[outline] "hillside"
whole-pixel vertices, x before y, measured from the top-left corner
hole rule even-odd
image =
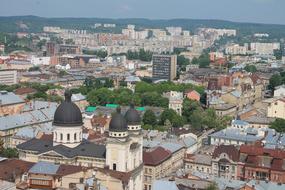
[[[12,17],[0,17],[0,32],[6,32],[11,33],[23,31],[30,32],[41,32],[44,25],[45,26],[58,26],[63,28],[82,29],[90,29],[93,24],[98,23],[115,23],[118,27],[112,32],[119,32],[121,28],[125,27],[128,24],[134,24],[142,28],[161,28],[169,26],[180,26],[184,28],[182,29],[193,31],[199,27],[227,28],[237,29],[240,35],[252,34],[257,32],[262,33],[269,33],[272,38],[285,38],[285,25],[267,24],[246,23],[242,23],[219,20],[210,20],[188,19],[155,20],[135,18],[125,19],[117,19],[95,18],[47,18],[32,16],[14,16]]]

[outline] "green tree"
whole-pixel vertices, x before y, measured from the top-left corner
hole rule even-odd
[[[216,183],[211,183],[208,187],[207,186],[205,190],[219,190],[219,189]]]
[[[170,109],[165,109],[162,113],[160,117],[160,123],[161,125],[165,124],[166,121],[169,120],[173,128],[174,127],[179,127],[183,126],[184,122],[183,118],[177,114],[174,110]]]
[[[178,56],[177,57],[177,64],[182,71],[186,71],[186,66],[190,64],[190,60],[181,55],[180,55]]]
[[[277,118],[275,121],[270,124],[270,128],[274,129],[278,132],[283,133],[285,132],[285,120],[280,118]]]
[[[90,104],[90,105],[94,106],[99,105],[105,105],[109,103],[113,103],[115,98],[115,97],[114,93],[110,90],[106,88],[101,88],[97,90],[94,90],[90,91],[87,95],[87,99]]]
[[[175,117],[177,113],[172,109],[166,109],[161,113],[160,118],[160,124],[163,125],[167,119],[172,123],[173,118]]]
[[[199,110],[195,110],[190,116],[189,120],[190,120],[191,127],[196,130],[200,130],[199,131],[203,130],[204,127],[203,122],[204,112],[202,112]]]
[[[153,111],[151,110],[146,110],[145,114],[144,112],[143,121],[144,125],[148,125],[155,126],[157,123],[157,119]]]
[[[210,64],[210,59],[209,54],[202,54],[199,58],[198,60],[199,64],[200,69],[201,68],[205,68],[209,66]]]
[[[3,157],[10,158],[17,158],[18,157],[18,153],[17,149],[13,148],[6,148],[8,149],[4,149],[3,154],[2,152]]]
[[[282,83],[282,76],[281,78],[280,74],[276,74],[272,75],[269,81],[269,89],[273,91],[274,91],[275,87],[281,85]]]
[[[198,65],[199,64],[199,60],[195,57],[194,57],[191,62],[193,64]]]
[[[194,101],[192,101],[188,99],[184,99],[183,104],[182,114],[189,123],[190,119],[190,118],[193,113],[195,110],[199,110],[199,111],[203,112],[203,110],[199,103],[200,102]]]
[[[274,50],[274,56],[275,56],[277,60],[282,60],[282,50],[281,49],[278,49]]]
[[[38,66],[32,66],[34,67],[30,67],[28,70],[29,72],[34,71],[40,71],[40,67]]]
[[[244,69],[245,71],[253,73],[257,72],[257,69],[255,65],[246,65]]]

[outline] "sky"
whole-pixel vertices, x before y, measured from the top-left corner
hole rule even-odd
[[[270,23],[273,24],[285,24],[285,0],[0,0],[0,16],[32,15],[46,17],[73,17],[126,18],[139,18],[162,19],[182,18],[201,19],[217,19],[242,22]]]

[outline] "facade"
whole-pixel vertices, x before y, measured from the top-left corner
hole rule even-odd
[[[209,106],[214,109],[217,115],[221,117],[226,116],[230,116],[234,117],[236,115],[237,109],[235,105],[231,104],[219,104],[215,105]]]
[[[274,54],[274,50],[279,49],[280,49],[280,43],[262,43],[256,42],[258,43],[250,43],[250,50],[254,53],[260,55],[272,55]]]
[[[161,147],[156,147],[153,149],[149,149],[144,151],[143,155],[144,165],[144,177],[143,181],[144,185],[143,189],[146,190],[151,190],[153,182],[157,179],[165,177],[171,173],[172,171],[171,152]]]
[[[183,101],[183,93],[181,92],[171,91],[168,93],[166,93],[166,97],[170,98],[169,99],[169,109],[173,109],[177,114],[182,115]]]
[[[239,152],[237,148],[233,145],[219,145],[214,151],[212,158],[212,174],[216,177],[221,177],[227,179],[237,179],[237,175],[239,158]]]
[[[83,184],[88,178],[92,177],[92,173],[91,169],[87,169],[80,166],[62,165],[46,162],[38,162],[31,167],[27,173],[27,177],[26,175],[28,187],[32,189],[51,189],[64,188],[69,189],[74,188],[79,184]]]
[[[177,56],[175,55],[154,55],[153,58],[153,75],[152,73],[153,80],[166,80],[171,81],[176,78],[177,62]]]
[[[0,70],[0,84],[10,85],[17,84],[17,70]]]
[[[247,47],[245,46],[241,46],[237,44],[233,44],[235,45],[227,46],[225,52],[225,53],[229,55],[246,55],[247,53]]]
[[[278,99],[274,100],[270,103],[269,104],[267,108],[267,116],[273,118],[278,118],[285,119],[285,99],[283,98]]]
[[[251,180],[251,179],[268,181],[275,182],[281,184],[285,184],[285,169],[284,165],[285,159],[285,152],[281,150],[268,149],[263,147],[259,143],[254,145],[244,145],[240,147],[240,162],[238,166],[238,178],[242,180]]]
[[[198,154],[190,155],[192,154],[187,154],[184,159],[184,169],[187,171],[191,172],[195,171],[208,174],[212,174],[212,156],[207,154]]]
[[[274,97],[284,97],[285,95],[285,85],[283,85],[275,87],[274,93]]]

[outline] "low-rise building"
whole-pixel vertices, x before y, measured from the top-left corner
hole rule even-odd
[[[277,99],[273,99],[272,102],[270,102],[267,108],[267,115],[268,117],[277,118],[285,119],[285,98],[281,98]]]
[[[144,171],[144,179],[143,177],[144,190],[151,190],[154,180],[159,179],[165,177],[171,173],[172,171],[171,152],[161,147],[155,147],[157,148],[145,150],[143,153]]]
[[[285,95],[285,85],[283,85],[275,87],[274,92],[274,97],[284,97]]]
[[[177,114],[182,115],[183,99],[183,94],[182,92],[170,91],[171,92],[164,93],[164,96],[168,98],[169,100],[169,109],[173,109]]]
[[[212,174],[216,177],[221,177],[227,179],[237,179],[239,156],[239,152],[237,148],[233,145],[219,145],[214,151],[212,158]]]
[[[194,171],[198,171],[202,173],[212,174],[212,156],[208,154],[200,154],[198,153],[193,155],[191,154],[187,154],[184,159],[184,167],[185,171],[193,172]]]
[[[67,188],[65,189],[75,188],[79,184],[84,184],[86,180],[87,179],[91,177],[92,177],[92,172],[90,169],[84,168],[80,166],[62,165],[46,162],[39,162],[35,164],[34,164],[32,168],[27,172],[27,177],[28,187],[32,189],[48,189]]]
[[[21,112],[23,108],[25,103],[24,100],[17,95],[16,96],[13,92],[1,91],[0,92],[0,116],[4,116],[13,115],[17,114]]]
[[[240,148],[240,162],[238,166],[238,178],[242,180],[253,180],[251,179],[259,180],[270,181],[282,184],[285,183],[285,165],[284,167],[285,159],[285,152],[281,150],[276,150],[265,148],[259,144],[253,145],[242,145]]]
[[[200,95],[197,91],[193,90],[189,90],[191,91],[186,91],[185,93],[186,97],[190,100],[197,101],[199,102],[200,100]]]

